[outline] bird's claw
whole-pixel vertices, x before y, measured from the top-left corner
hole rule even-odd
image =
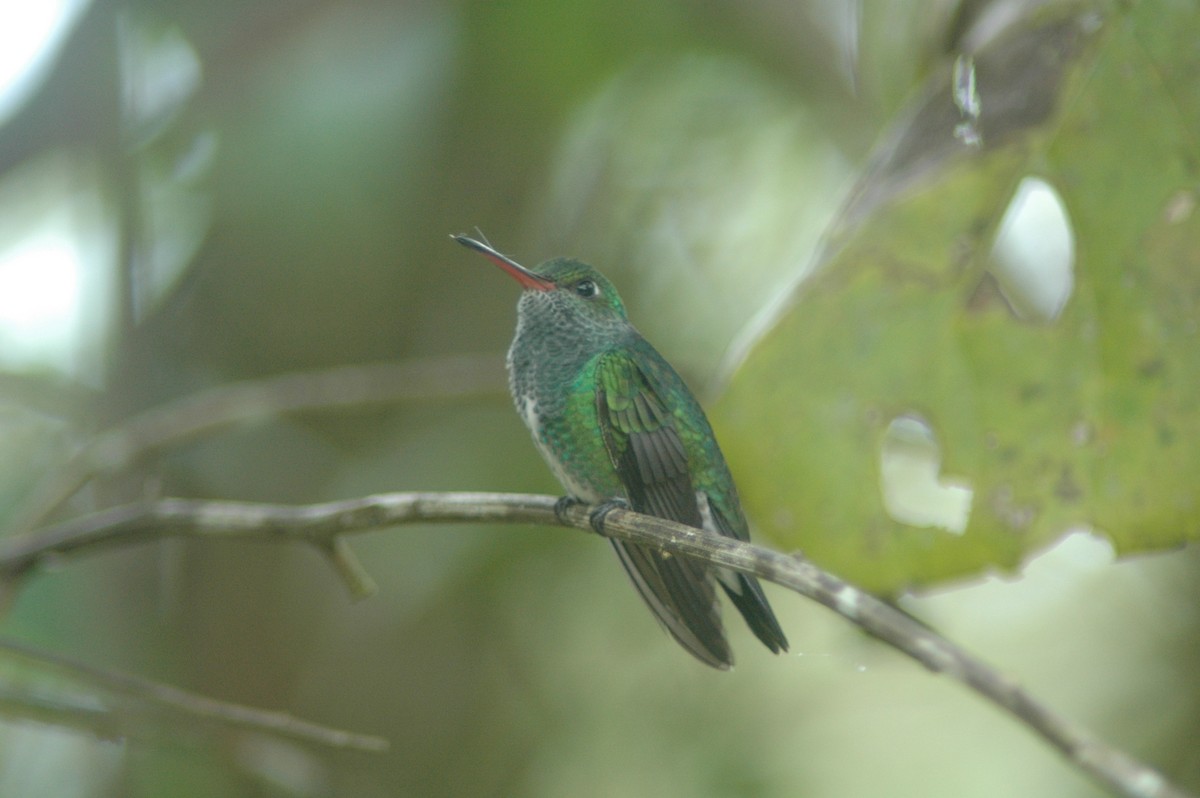
[[[580,500],[570,495],[564,495],[557,500],[554,506],[554,514],[559,523],[564,524],[568,524],[567,513],[571,507],[585,503]]]
[[[621,509],[625,510],[630,509],[629,502],[622,498],[612,498],[598,504],[589,516],[589,522],[595,532],[601,535],[605,534],[604,529],[605,519],[610,512],[616,509]]]

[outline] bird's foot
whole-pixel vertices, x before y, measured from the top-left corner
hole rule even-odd
[[[589,516],[589,521],[594,531],[601,535],[605,534],[604,529],[605,519],[610,512],[616,509],[629,510],[630,506],[629,502],[622,498],[612,498],[598,504]]]
[[[585,504],[585,502],[570,495],[564,495],[557,500],[554,507],[554,514],[559,523],[566,525],[568,524],[567,513],[570,508],[577,505]]]

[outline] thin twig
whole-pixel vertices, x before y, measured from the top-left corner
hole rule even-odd
[[[504,392],[505,380],[499,355],[466,355],[413,361],[344,366],[322,371],[299,372],[219,386],[151,408],[91,437],[87,443],[31,493],[30,499],[17,512],[9,528],[19,534],[44,523],[58,507],[95,476],[119,472],[170,445],[176,445],[234,425],[260,421],[288,412],[339,409],[400,401],[498,394]]]
[[[960,682],[1010,713],[1059,750],[1070,762],[1116,794],[1133,798],[1187,798],[1188,794],[1168,782],[1160,773],[1094,737],[1087,730],[1049,709],[1012,680],[902,612],[803,559],[660,519],[616,508],[605,517],[605,535],[696,558],[766,579],[817,601],[932,670]],[[116,508],[5,541],[0,546],[0,576],[17,577],[50,555],[71,553],[93,546],[170,535],[304,542],[328,549],[341,535],[401,524],[423,522],[515,522],[564,525],[590,532],[589,508],[579,505],[566,508],[561,518],[556,517],[554,496],[484,493],[396,493],[320,504],[299,506],[170,499]]]
[[[40,669],[51,670],[87,686],[99,694],[119,694],[134,702],[144,702],[155,708],[187,719],[214,722],[224,727],[270,734],[306,743],[329,747],[374,752],[387,751],[388,743],[383,738],[326,727],[280,712],[264,710],[218,700],[129,674],[101,669],[10,640],[0,640],[0,650]],[[65,694],[57,687],[53,696],[45,690],[19,689],[7,684],[0,692],[0,705],[7,714],[80,729],[104,738],[120,738],[137,731],[140,712],[130,717],[130,700],[112,708],[91,692],[86,701]]]

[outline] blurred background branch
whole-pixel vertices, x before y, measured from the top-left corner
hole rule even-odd
[[[148,740],[167,733],[181,740],[207,729],[267,734],[310,745],[378,753],[389,747],[385,739],[322,726],[290,715],[217,700],[124,673],[105,670],[9,640],[0,640],[0,656],[24,669],[27,674],[36,672],[41,683],[22,687],[4,685],[0,703],[8,716],[77,729],[102,739],[136,738]],[[65,689],[64,681],[76,690]]]
[[[467,399],[503,393],[505,384],[499,357],[462,355],[411,362],[343,366],[319,372],[291,374],[219,386],[142,412],[113,428],[98,433],[34,489],[26,505],[18,510],[9,533],[18,534],[40,524],[92,477],[113,474],[141,463],[142,459],[173,445],[177,446],[237,424],[261,423],[288,412],[344,410],[391,402]]]

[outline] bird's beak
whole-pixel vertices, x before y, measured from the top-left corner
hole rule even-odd
[[[463,235],[450,235],[453,239],[462,245],[483,254],[508,273],[521,284],[523,288],[530,290],[548,291],[554,288],[554,284],[544,277],[522,266],[513,260],[505,256],[490,246],[479,241]]]

